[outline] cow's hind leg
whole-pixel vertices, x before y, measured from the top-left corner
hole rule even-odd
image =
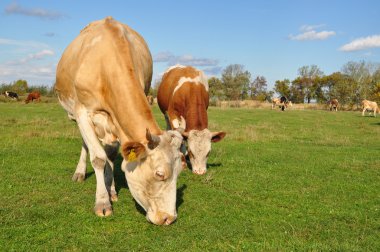
[[[83,139],[82,146],[79,162],[78,160],[78,162],[77,167],[73,176],[72,179],[75,182],[82,182],[85,180],[86,168],[86,162],[88,151],[87,145],[86,144]]]
[[[112,207],[110,202],[110,198],[106,187],[105,180],[104,171],[106,164],[107,160],[107,156],[105,151],[99,142],[94,129],[92,122],[89,117],[87,110],[83,107],[79,107],[77,110],[77,123],[81,133],[82,137],[88,148],[90,156],[91,163],[94,169],[96,177],[97,184],[96,189],[96,200],[94,210],[97,216],[108,216],[112,214]]]
[[[117,193],[115,188],[114,175],[113,173],[114,169],[114,162],[117,156],[119,147],[119,143],[120,142],[116,141],[110,144],[106,144],[104,148],[105,151],[107,155],[107,160],[105,173],[106,185],[110,195],[112,203],[118,201],[118,198]]]

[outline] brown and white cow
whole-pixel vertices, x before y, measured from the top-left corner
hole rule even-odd
[[[361,102],[363,110],[362,111],[362,116],[366,115],[365,114],[365,111],[373,111],[374,117],[376,117],[376,112],[380,113],[380,110],[376,102],[371,101],[367,100],[364,100]]]
[[[25,101],[26,104],[30,103],[28,102],[33,102],[34,100],[39,101],[41,101],[40,97],[40,95],[41,97],[40,92],[36,91],[32,91],[34,92],[29,93]]]
[[[117,152],[118,142],[120,142],[123,156],[122,169],[125,173],[129,189],[133,197],[146,211],[148,220],[159,225],[172,223],[176,218],[176,186],[177,178],[182,168],[180,148],[183,139],[179,131],[161,131],[153,116],[144,91],[149,91],[152,75],[152,58],[148,48],[143,38],[128,26],[116,21],[111,16],[101,20],[92,22],[82,30],[76,39],[66,48],[58,65],[55,90],[61,104],[71,119],[76,121],[84,142],[81,157],[85,159],[88,151],[90,156],[90,160],[95,172],[97,184],[96,189],[96,199],[94,211],[99,216],[107,216],[113,213],[109,195],[116,194],[115,188],[107,189],[104,172],[106,167],[112,164],[114,158],[111,154]],[[99,140],[105,145],[104,149]]]
[[[208,119],[207,110],[209,103],[208,84],[207,79],[203,72],[189,66],[176,65],[168,69],[163,75],[161,84],[158,89],[157,98],[158,105],[165,116],[168,128],[175,129],[179,127],[179,118],[185,118],[186,124],[186,128],[183,134],[188,144],[188,153],[193,172],[197,174],[204,174],[206,170],[207,159],[211,150],[211,142],[217,142],[223,139],[227,133],[223,132],[211,132],[208,128]]]
[[[331,111],[338,111],[338,109],[339,103],[337,99],[331,99],[328,103],[330,110]]]
[[[272,109],[273,109],[277,106],[279,106],[283,112],[287,107],[292,107],[292,102],[288,100],[285,96],[281,96],[283,97],[276,98],[272,98]]]

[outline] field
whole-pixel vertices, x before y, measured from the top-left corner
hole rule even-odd
[[[96,217],[92,210],[95,198],[95,176],[89,162],[87,178],[83,184],[70,181],[80,155],[81,139],[76,125],[68,120],[62,108],[56,103],[26,104],[12,102],[0,104],[0,251],[42,251],[50,250],[87,251],[269,251],[311,250],[356,251],[380,251],[380,118],[362,117],[360,112],[334,112],[319,110],[291,110],[284,112],[269,109],[209,108],[210,130],[225,130],[228,134],[222,142],[214,144],[208,163],[208,173],[203,176],[194,176],[188,169],[180,174],[178,185],[178,219],[173,225],[162,227],[149,224],[145,219],[145,215],[135,203],[127,188],[120,166],[121,158],[117,160],[116,180],[120,200],[114,204],[114,215],[107,218]],[[155,105],[154,113],[161,126],[165,127],[163,117]]]

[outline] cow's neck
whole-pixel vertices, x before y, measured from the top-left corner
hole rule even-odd
[[[152,113],[143,91],[137,83],[130,80],[125,82],[125,85],[118,85],[117,83],[109,90],[113,90],[107,94],[111,97],[109,97],[107,106],[110,107],[111,114],[117,131],[117,134],[122,144],[128,141],[146,142],[146,129],[148,128],[152,134],[158,135],[162,133]]]

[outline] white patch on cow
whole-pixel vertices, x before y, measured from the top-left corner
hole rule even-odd
[[[89,46],[91,47],[94,46],[94,45],[102,40],[102,36],[98,36],[94,38],[93,38]]]
[[[70,119],[71,120],[76,120],[75,115],[75,100],[71,97],[67,98],[69,99],[62,100],[58,94],[58,99],[62,107],[68,112],[68,116]]]
[[[194,78],[186,77],[181,77],[178,82],[178,84],[175,88],[173,92],[173,97],[175,93],[175,92],[181,88],[183,84],[188,82],[197,85],[203,85],[208,93],[209,88],[207,78],[202,71],[199,71],[199,75],[198,76]]]
[[[187,67],[179,64],[177,64],[175,65],[170,67],[165,71],[163,75],[167,73],[173,69],[178,68],[185,68]]]
[[[176,129],[180,126],[179,121],[178,119],[174,119],[173,121],[172,119],[172,124],[174,129]]]

